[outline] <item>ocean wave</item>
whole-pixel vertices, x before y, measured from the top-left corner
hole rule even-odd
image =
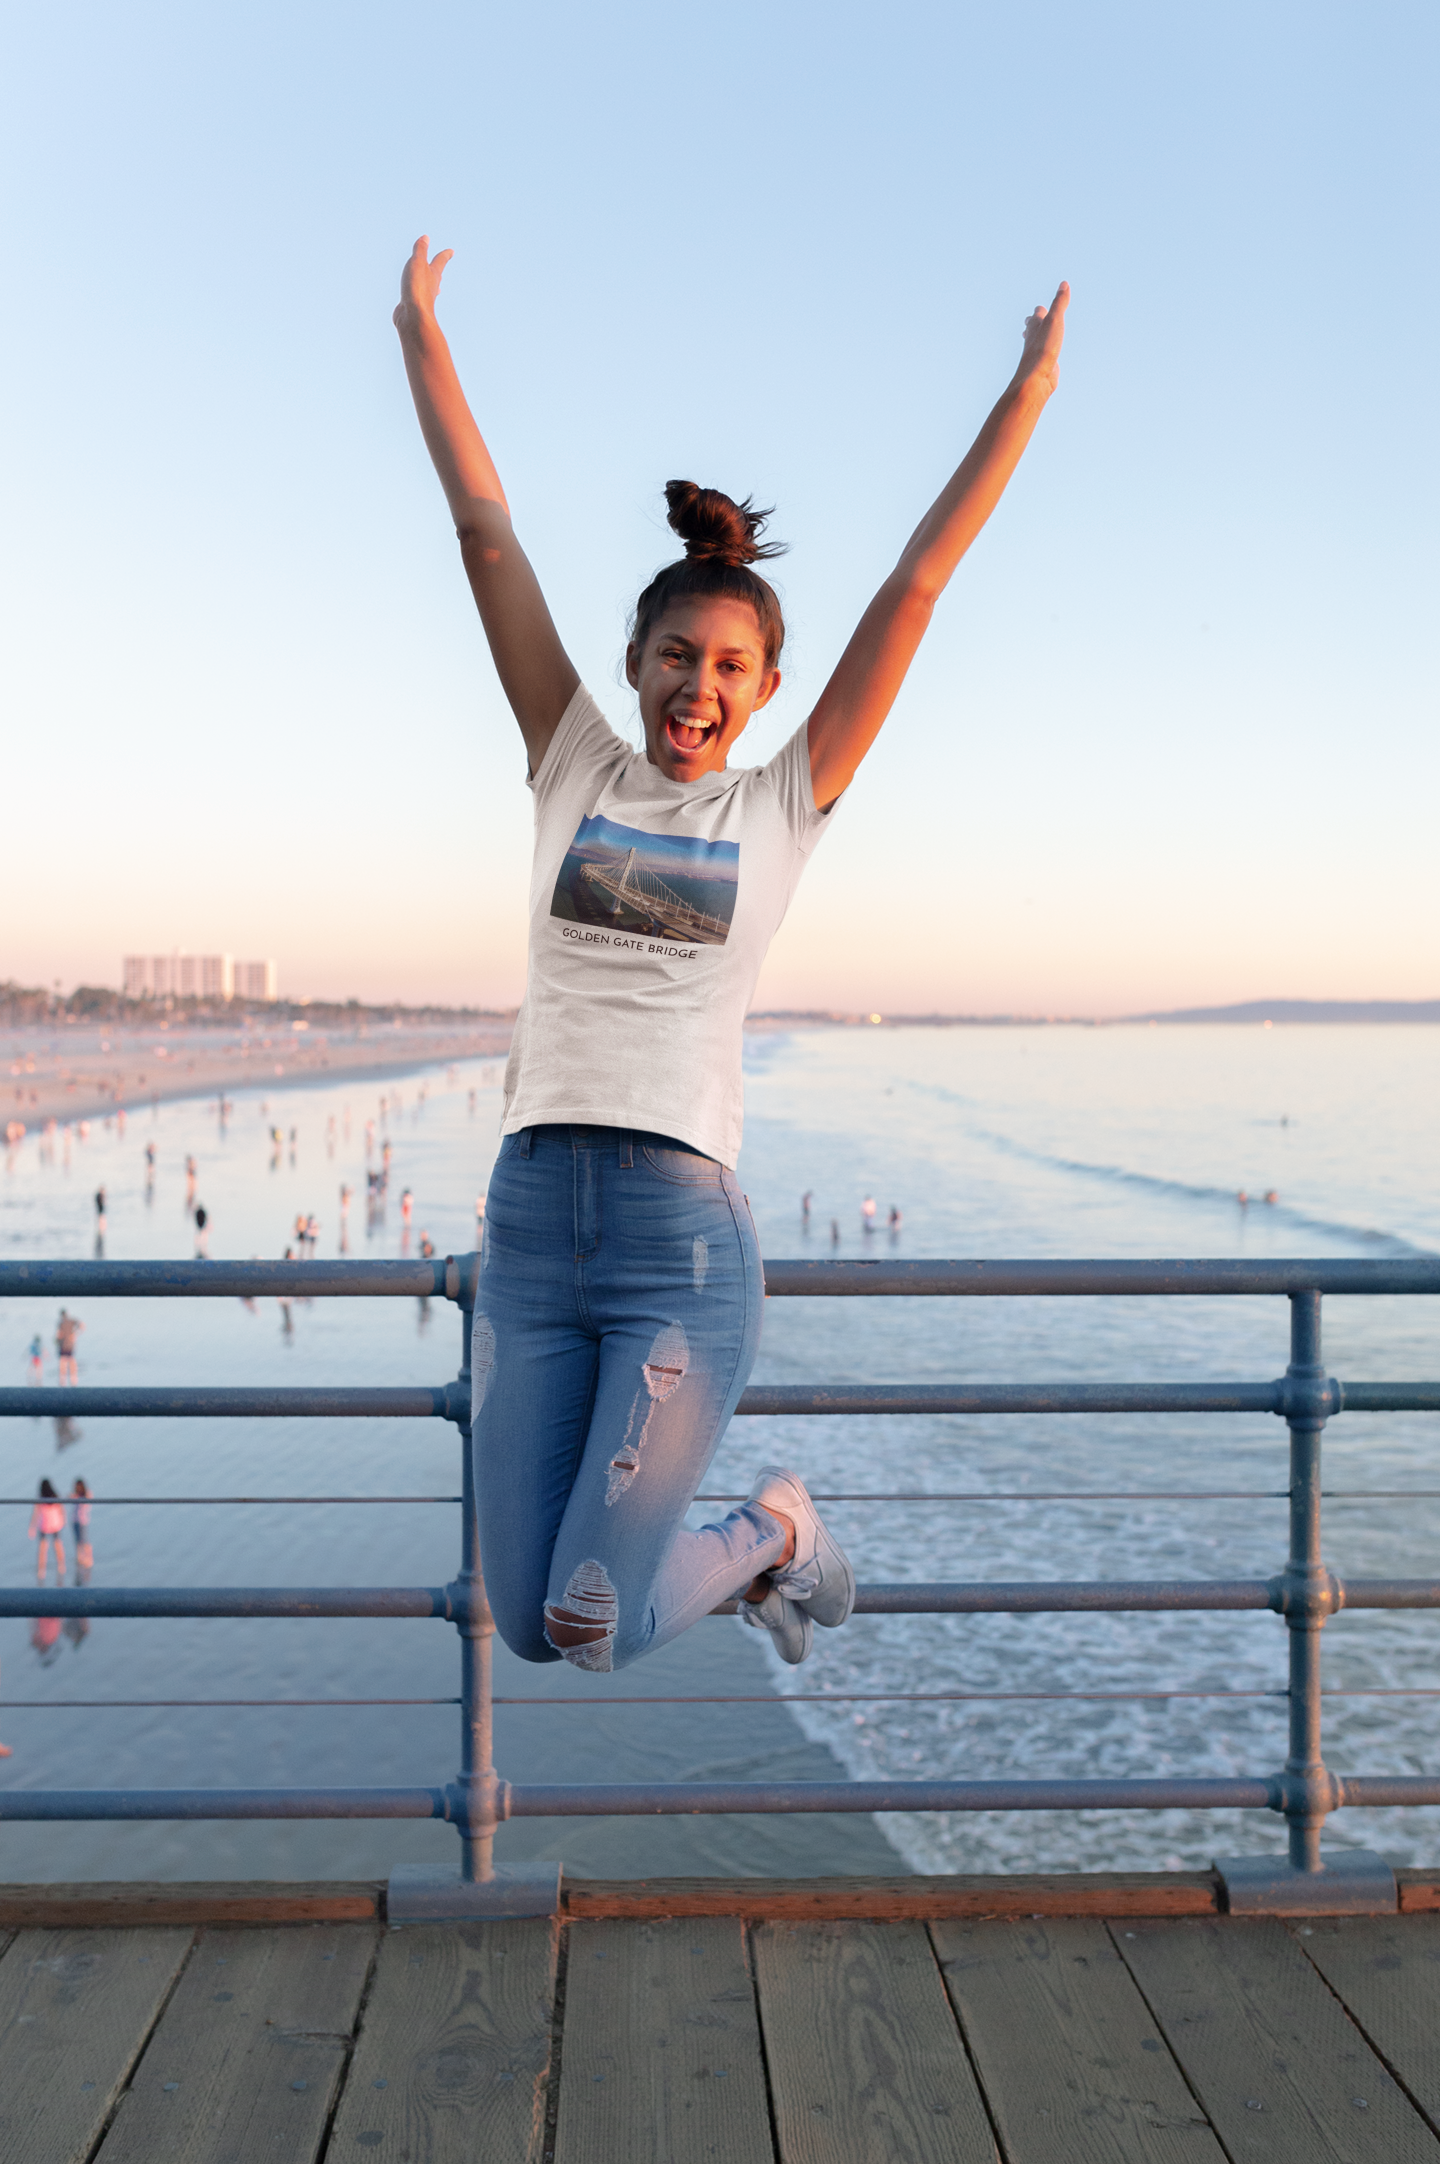
[[[1053,1170],[1175,1200],[1235,1208],[1237,1190],[1138,1171],[1122,1165],[1099,1163],[1043,1151],[991,1128],[967,1120],[965,1132],[974,1139],[1004,1155]],[[1363,1246],[1379,1254],[1431,1256],[1437,1251],[1391,1231],[1324,1218],[1279,1201],[1263,1205],[1267,1222],[1283,1223],[1333,1240]],[[937,1097],[967,1111],[975,1101],[938,1085],[913,1084],[916,1093]]]
[[[1043,1152],[988,1129],[971,1127],[971,1135],[1003,1153],[1053,1169],[1131,1188],[1139,1188],[1171,1198],[1235,1207],[1237,1191],[1135,1171],[1122,1166],[1093,1163]],[[1264,1206],[1270,1221],[1281,1222],[1333,1239],[1356,1243],[1388,1254],[1431,1255],[1435,1252],[1398,1234],[1323,1218],[1278,1201]]]

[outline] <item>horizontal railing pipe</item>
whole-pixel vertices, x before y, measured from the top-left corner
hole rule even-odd
[[[1339,1800],[1342,1805],[1352,1807],[1402,1807],[1440,1803],[1440,1776],[1342,1776],[1338,1778]]]
[[[1356,1382],[1341,1385],[1343,1411],[1358,1412],[1440,1410],[1440,1381],[1415,1381],[1411,1382]]]
[[[119,1618],[308,1617],[364,1617],[461,1619],[465,1593],[458,1583],[449,1587],[295,1588],[119,1588],[30,1586],[0,1589],[0,1617],[71,1616]],[[1232,1580],[871,1582],[858,1585],[855,1615],[1285,1610],[1286,1591],[1283,1579]],[[1440,1607],[1440,1580],[1416,1579],[1334,1580],[1336,1608],[1409,1609]],[[737,1613],[738,1601],[727,1601],[711,1611],[715,1616]]]
[[[1259,1579],[1228,1580],[1031,1582],[869,1583],[857,1589],[856,1614],[897,1614],[1186,1611],[1215,1610],[1264,1610],[1272,1605],[1269,1582]]]
[[[1440,1294],[1440,1255],[1378,1259],[1286,1259],[988,1260],[778,1260],[765,1263],[765,1290],[769,1297],[824,1296],[985,1296],[1283,1295],[1312,1290],[1327,1294]]]
[[[91,1261],[45,1260],[0,1262],[0,1295],[52,1298],[169,1297],[263,1298],[446,1296],[448,1258],[433,1259],[304,1261]]]
[[[448,1588],[116,1588],[39,1586],[31,1588],[0,1588],[0,1617],[67,1616],[122,1618],[321,1617],[436,1618],[457,1621],[457,1596]]]
[[[0,1821],[112,1820],[329,1819],[443,1819],[450,1815],[447,1791],[442,1788],[354,1788],[302,1789],[0,1790]]]
[[[722,1782],[547,1785],[509,1785],[507,1799],[510,1818],[601,1815],[1038,1810],[1117,1808],[1162,1809],[1274,1808],[1274,1783],[1262,1779],[1211,1778],[1190,1780],[1100,1779],[1002,1781],[894,1781],[766,1783]]]
[[[439,1386],[86,1386],[0,1389],[0,1416],[205,1418],[294,1417],[349,1418],[422,1417],[461,1418],[453,1383]]]
[[[741,1415],[970,1414],[1149,1413],[1275,1413],[1282,1410],[1283,1382],[1142,1383],[1138,1384],[1064,1382],[1025,1384],[909,1384],[762,1385],[746,1388],[735,1410]]]
[[[1109,1414],[1284,1414],[1291,1408],[1284,1377],[1271,1382],[955,1384],[752,1385],[743,1392],[735,1411],[742,1416]],[[342,1418],[436,1417],[463,1423],[468,1418],[469,1402],[454,1381],[434,1386],[57,1386],[0,1388],[0,1417],[299,1417]],[[1332,1378],[1322,1386],[1327,1411],[1440,1410],[1440,1382],[1341,1383]]]
[[[1327,1294],[1440,1294],[1440,1255],[1379,1259],[916,1260],[780,1259],[765,1263],[765,1289],[768,1297],[905,1296],[1016,1297],[1284,1295],[1311,1290]],[[299,1261],[9,1261],[0,1263],[0,1297],[358,1297],[404,1295],[461,1297],[476,1257],[442,1259]]]

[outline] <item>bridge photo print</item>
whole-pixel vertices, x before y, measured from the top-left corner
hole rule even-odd
[[[551,915],[562,920],[671,940],[684,945],[723,945],[728,937],[736,901],[739,864],[739,843],[656,835],[594,815],[583,819],[562,863],[552,899]]]

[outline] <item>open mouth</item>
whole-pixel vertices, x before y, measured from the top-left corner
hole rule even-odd
[[[665,726],[668,739],[675,750],[690,756],[706,747],[718,731],[719,723],[699,717],[672,714],[667,716]]]

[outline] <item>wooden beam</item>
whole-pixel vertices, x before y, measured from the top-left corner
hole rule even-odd
[[[1429,1912],[1440,1911],[1440,1869],[1397,1869],[1395,1873],[1399,1894],[1399,1907],[1402,1912]]]
[[[928,1921],[1045,1916],[1209,1916],[1219,1912],[1218,1880],[1214,1872],[1162,1872],[848,1877],[778,1879],[726,1877],[604,1880],[566,1877],[563,1883],[563,1914],[573,1920],[656,1920],[668,1917],[736,1916],[755,1921]],[[0,1928],[96,1928],[159,1925],[328,1923],[384,1921],[384,1881],[255,1881],[228,1882],[90,1882],[0,1885]],[[1402,1907],[1440,1907],[1440,1873],[1400,1873]]]
[[[384,1882],[336,1881],[142,1882],[92,1882],[0,1885],[0,1929],[82,1929],[231,1923],[257,1925],[308,1922],[376,1922],[383,1917]]]
[[[1079,1916],[1095,1917],[1213,1915],[1220,1909],[1216,1873],[1011,1874],[1001,1876],[865,1877],[783,1880],[731,1878],[596,1880],[566,1877],[562,1883],[564,1912],[567,1920],[723,1916],[778,1922],[979,1920],[986,1917]]]

